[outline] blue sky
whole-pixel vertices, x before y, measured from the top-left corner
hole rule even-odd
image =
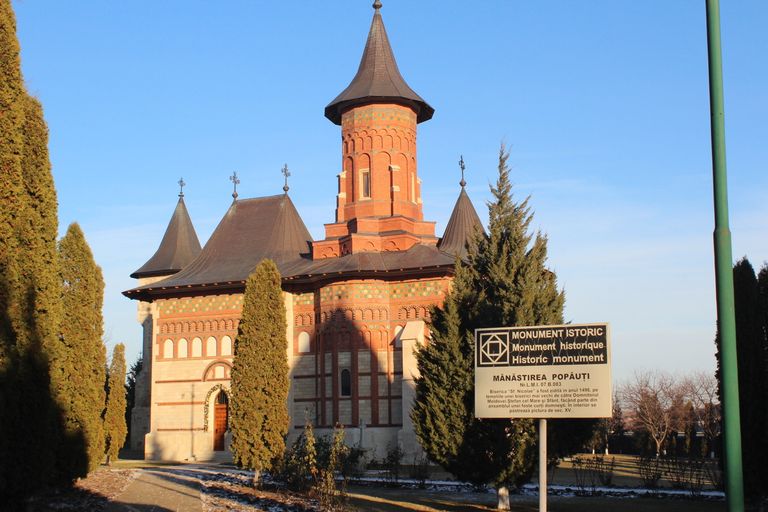
[[[636,369],[711,370],[714,366],[714,283],[711,235],[713,226],[704,2],[699,1],[475,2],[385,0],[382,14],[403,77],[437,110],[433,119],[420,125],[418,146],[425,215],[441,234],[459,190],[458,157],[465,155],[469,194],[482,218],[487,218],[488,184],[495,180],[498,146],[503,141],[510,146],[516,198],[531,196],[535,227],[549,235],[549,262],[565,291],[567,321],[612,323],[614,376],[620,380]],[[339,128],[323,117],[323,107],[349,83],[357,68],[373,12],[369,1],[285,2],[247,1],[211,2],[198,1],[133,2],[14,0],[27,89],[42,99],[51,136],[50,151],[58,193],[61,233],[72,220],[80,223],[106,276],[105,327],[108,346],[124,341],[131,361],[140,351],[140,329],[135,320],[136,304],[119,294],[136,283],[128,275],[154,254],[175,205],[179,176],[187,182],[186,202],[202,243],[207,239],[231,201],[229,174],[239,172],[241,198],[281,193],[283,162],[292,169],[291,195],[315,240],[323,236],[323,223],[332,221],[341,150]],[[731,224],[735,259],[746,254],[757,268],[768,256],[768,43],[768,3],[761,0],[722,2],[722,21]]]

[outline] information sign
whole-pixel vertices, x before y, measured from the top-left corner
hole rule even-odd
[[[610,346],[609,325],[604,323],[479,329],[475,330],[475,416],[479,418],[591,418],[610,417],[612,413],[612,387],[610,365]]]

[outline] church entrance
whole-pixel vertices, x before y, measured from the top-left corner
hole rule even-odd
[[[228,417],[228,399],[226,394],[222,389],[216,397],[214,412],[214,451],[223,451],[225,448],[225,434],[227,429]]]

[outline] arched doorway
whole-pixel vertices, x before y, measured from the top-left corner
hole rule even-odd
[[[214,413],[214,451],[223,451],[225,448],[225,434],[227,429],[228,417],[228,399],[226,393],[222,390],[220,390],[215,400]]]

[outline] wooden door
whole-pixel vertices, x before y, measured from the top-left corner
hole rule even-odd
[[[227,429],[228,409],[228,401],[225,393],[222,390],[217,397],[214,413],[214,451],[223,451],[225,448],[225,434]]]

